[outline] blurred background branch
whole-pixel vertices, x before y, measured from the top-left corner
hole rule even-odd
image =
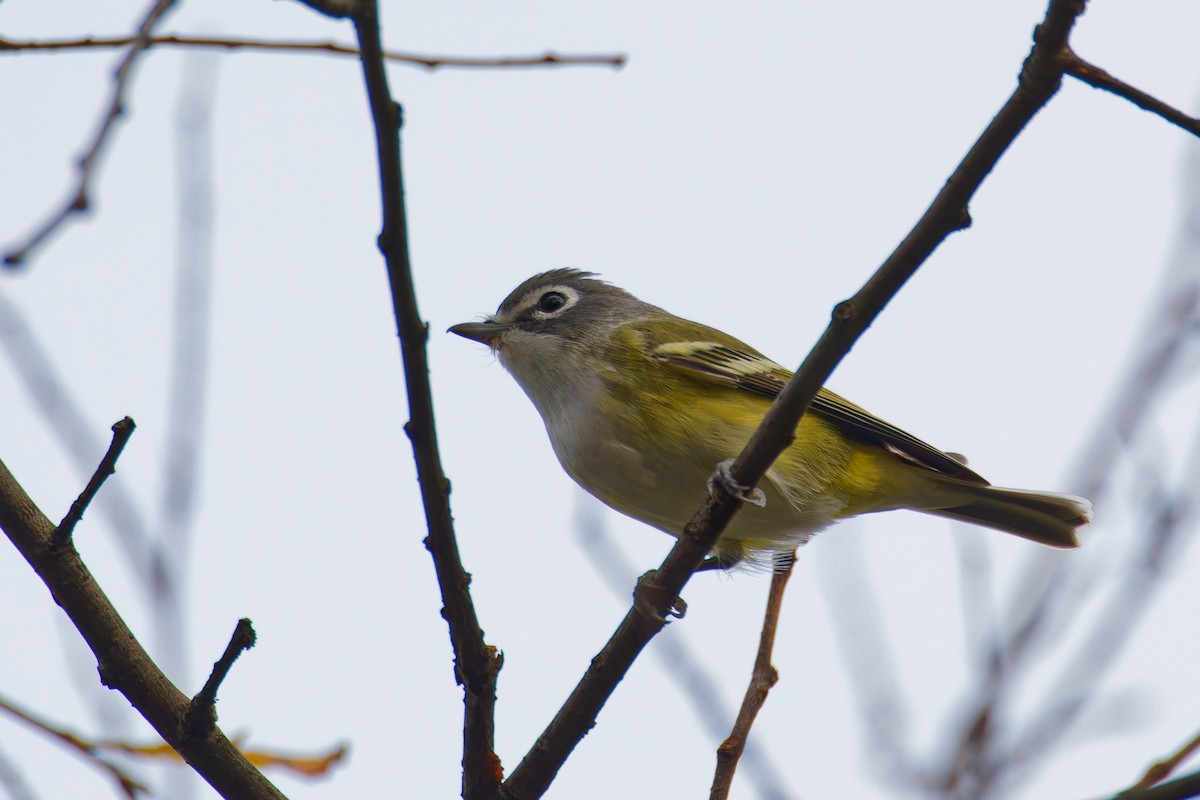
[[[1149,615],[1171,565],[1179,562],[1197,529],[1197,488],[1200,484],[1200,425],[1191,437],[1163,436],[1154,423],[1160,411],[1173,402],[1200,408],[1195,398],[1200,361],[1200,152],[1191,148],[1185,170],[1184,213],[1175,248],[1135,352],[1115,382],[1116,392],[1085,443],[1068,487],[1095,502],[1100,522],[1084,534],[1085,546],[1077,555],[1032,551],[1007,602],[992,608],[993,582],[988,540],[969,530],[954,538],[960,571],[961,601],[974,697],[945,724],[948,746],[931,761],[896,748],[908,737],[897,725],[901,693],[878,620],[885,616],[871,597],[870,582],[860,567],[866,556],[842,542],[836,563],[821,573],[857,692],[868,753],[890,755],[880,776],[889,783],[900,777],[918,795],[975,799],[1010,795],[1018,785],[1055,760],[1086,711],[1106,703],[1104,680]],[[1018,710],[1019,703],[1029,703],[1030,682],[1044,683],[1055,670],[1058,676],[1040,688],[1043,697],[1028,710]],[[1124,524],[1110,522],[1124,505]]]
[[[1132,638],[1153,615],[1157,593],[1169,585],[1170,574],[1183,560],[1196,513],[1194,495],[1198,459],[1194,437],[1160,422],[1165,407],[1195,406],[1197,312],[1195,275],[1196,245],[1192,240],[1186,259],[1177,259],[1178,273],[1172,273],[1162,298],[1150,312],[1152,322],[1138,339],[1144,347],[1118,381],[1120,388],[1081,461],[1076,480],[1067,484],[1072,490],[1092,497],[1108,521],[1125,513],[1137,521],[1124,526],[1107,523],[1094,527],[1082,558],[1067,564],[1061,559],[1037,558],[1019,577],[1014,588],[1009,585],[1003,565],[993,558],[994,549],[981,539],[961,537],[955,540],[962,578],[960,588],[968,658],[975,684],[960,708],[955,709],[934,754],[920,753],[916,723],[932,715],[908,690],[903,665],[897,663],[894,646],[886,640],[885,618],[894,599],[877,589],[862,563],[870,557],[865,550],[844,569],[823,569],[820,584],[841,586],[828,590],[843,600],[829,603],[833,614],[840,615],[836,632],[843,637],[852,689],[858,692],[867,737],[868,765],[889,780],[901,775],[905,784],[920,794],[953,797],[1007,795],[1063,754],[1071,743],[1072,732],[1085,727],[1088,710],[1112,708],[1113,689],[1107,685],[1113,664],[1136,645]],[[206,436],[204,402],[208,384],[207,373],[209,326],[206,294],[211,291],[211,268],[196,262],[186,267],[184,261],[211,259],[212,229],[205,234],[197,228],[181,231],[176,303],[181,308],[175,319],[175,337],[199,337],[199,342],[175,341],[174,352],[197,372],[191,376],[172,374],[169,380],[170,429],[163,455],[169,466],[156,512],[144,513],[142,506],[155,507],[153,502],[143,504],[120,478],[107,484],[96,507],[103,515],[135,577],[132,583],[143,596],[163,600],[161,610],[154,601],[147,605],[154,629],[155,648],[171,650],[173,637],[179,637],[180,648],[175,650],[179,671],[168,671],[177,682],[189,667],[184,649],[189,631],[184,573],[191,552],[189,531],[194,522]],[[26,316],[19,304],[0,293],[0,336],[33,410],[31,417],[46,419],[82,476],[89,474],[103,445],[99,426],[86,419],[94,407],[90,396],[86,404],[72,399],[70,362],[52,358],[52,336],[65,325],[56,314]],[[190,142],[191,156],[182,148],[179,153],[180,220],[183,225],[212,214],[212,185],[190,183],[187,173],[190,163],[198,178],[211,171],[211,141]],[[254,40],[193,38],[192,43],[166,41],[177,37],[133,37],[103,40],[45,40],[40,44],[90,49],[132,45],[138,41],[183,47],[258,47]],[[211,136],[211,118],[197,119],[184,106],[192,102],[211,105],[213,84],[205,85],[203,77],[185,72],[185,81],[195,93],[180,98],[180,122],[179,140],[182,144],[189,136],[183,125]],[[563,58],[551,54],[514,59],[444,59],[411,55],[412,63],[436,66],[522,66],[564,64]],[[753,778],[754,748],[747,752],[742,768],[763,797],[773,797],[801,789],[786,784],[790,764],[768,765],[765,777]],[[460,191],[455,201],[456,238],[489,238],[481,232],[486,213],[462,211],[472,199]],[[456,274],[450,294],[456,310],[475,301],[466,294],[501,268],[489,261],[487,269],[474,273],[469,281]],[[270,42],[263,39],[263,48],[332,51],[353,55],[358,52],[330,42]],[[15,798],[33,794],[16,770],[7,769],[0,753],[0,782]],[[699,698],[714,696],[702,687],[715,679],[688,676],[676,660],[670,671],[683,683],[696,684]],[[73,657],[70,665],[89,686],[92,698],[104,696],[97,690],[91,665]],[[669,91],[656,95],[656,104],[670,96],[668,116],[685,106],[673,93],[685,83],[676,75]],[[1185,237],[1194,240],[1199,230],[1193,186]],[[479,180],[479,170],[457,163],[437,171],[439,180],[445,180],[460,168]],[[547,257],[528,236],[522,258],[558,257],[561,247]],[[605,223],[605,241],[615,239],[606,228],[622,226],[621,212],[614,203],[608,210],[615,216]],[[430,163],[438,160],[440,150],[452,150],[454,142],[438,142],[439,146],[422,151]],[[662,637],[654,651],[672,653],[670,642],[684,643],[683,637]],[[287,547],[301,548],[303,531],[287,529]],[[24,42],[0,41],[0,51],[19,52],[7,45],[39,47],[35,39]],[[497,254],[508,246],[491,241],[492,254],[505,270],[513,268]],[[496,478],[496,464],[511,453],[501,449],[488,466],[489,478]],[[101,135],[95,142],[93,162],[107,151]],[[313,372],[322,372],[320,354],[304,353],[305,359],[312,358]],[[529,491],[537,496],[537,510],[550,503],[540,488]],[[601,193],[599,181],[585,183],[572,173],[566,176]],[[498,121],[492,118],[486,126],[474,119],[470,123],[490,132]],[[489,141],[490,154],[507,151],[502,143]],[[435,318],[449,314],[450,305],[434,306]],[[541,192],[553,196],[556,184],[547,179]],[[457,121],[440,132],[470,128],[468,124]],[[767,83],[770,70],[760,69],[754,80]],[[523,133],[533,144],[544,143],[533,130]],[[271,365],[256,365],[256,375],[266,376]],[[231,283],[243,281],[246,275],[230,271]],[[1039,706],[1031,711],[1021,706],[1037,697]],[[630,118],[623,118],[620,129],[635,129]],[[436,286],[437,269],[429,271],[429,286]],[[542,225],[538,238],[550,237],[549,225]],[[1103,726],[1086,726],[1088,735],[1095,735]],[[567,113],[555,119],[566,130]],[[338,535],[349,541],[353,531],[341,530]],[[708,717],[724,717],[723,725],[728,726],[728,711]],[[631,210],[639,198],[624,197]],[[656,228],[654,241],[669,237]],[[811,120],[805,120],[806,137],[812,133]],[[997,597],[1002,590],[1011,589],[1002,603]],[[738,66],[733,58],[725,68],[732,72]],[[717,96],[719,87],[708,85],[704,98],[710,90]],[[575,140],[555,129],[554,134],[565,140]],[[321,159],[335,160],[336,155],[326,151]],[[266,184],[254,170],[241,169]],[[616,67],[624,60],[617,55],[610,63]],[[756,252],[755,259],[770,261],[768,256]],[[115,125],[115,114],[104,123],[108,127]],[[331,484],[346,476],[343,472],[330,479]],[[76,213],[70,203],[63,217]],[[516,206],[517,186],[510,185]],[[346,462],[330,456],[344,470]],[[267,223],[258,224],[256,232],[261,234]],[[315,575],[310,585],[323,586]],[[745,88],[752,82],[743,79],[738,85]],[[684,147],[678,136],[672,147]],[[463,236],[463,228],[471,229],[471,237]],[[195,198],[181,194],[194,189]],[[444,627],[438,643],[444,647]],[[1078,280],[1087,281],[1091,277],[1083,273]],[[504,432],[493,431],[498,442]],[[154,9],[165,9],[167,4],[155,4]],[[1192,117],[1176,112],[1185,122]],[[849,252],[854,243],[842,242]],[[687,56],[675,62],[689,64]],[[1086,64],[1094,76],[1098,69]],[[350,359],[343,350],[338,358]],[[132,49],[125,58],[136,58]],[[119,98],[121,87],[112,87]],[[301,397],[292,401],[301,408]],[[91,189],[85,175],[84,189]],[[628,581],[633,569],[621,579]],[[758,302],[745,304],[757,309]],[[697,73],[703,65],[694,63]],[[1154,111],[1169,118],[1168,112]]]
[[[90,141],[78,161],[77,179],[64,204],[22,242],[11,248],[4,254],[3,263],[11,267],[23,265],[27,258],[57,232],[68,219],[89,209],[91,203],[90,189],[97,163],[114,130],[116,123],[126,112],[128,85],[132,78],[135,65],[147,47],[153,30],[159,25],[174,4],[174,0],[152,0],[113,75],[110,96]]]

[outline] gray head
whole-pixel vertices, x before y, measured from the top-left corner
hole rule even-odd
[[[487,344],[503,354],[505,343],[526,340],[531,336],[558,339],[557,346],[566,346],[571,343],[584,345],[599,338],[606,338],[611,329],[628,321],[662,315],[662,310],[641,301],[622,289],[595,278],[594,273],[568,268],[560,268],[533,276],[514,289],[500,305],[496,313],[479,323],[466,323],[450,327],[450,332]]]
[[[613,330],[624,323],[670,315],[620,289],[595,278],[592,273],[562,268],[533,276],[515,289],[501,304],[496,313],[479,322],[451,326],[450,332],[487,344],[530,397],[546,421],[573,418],[566,410],[575,407],[594,391],[602,376],[613,369],[607,351]]]

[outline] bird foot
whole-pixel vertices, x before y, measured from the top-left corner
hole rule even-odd
[[[647,595],[653,592],[661,592],[661,588],[654,581],[658,571],[652,570],[640,576],[634,589],[635,608],[644,616],[659,623],[670,622],[669,618],[681,619],[685,616],[687,609],[687,603],[680,597],[676,596],[668,608],[665,616],[659,613],[656,606]]]
[[[714,493],[717,486],[735,498],[745,503],[761,508],[766,507],[766,495],[760,488],[739,484],[733,477],[731,468],[734,463],[732,459],[727,459],[718,464],[714,473],[709,480],[709,490]]]

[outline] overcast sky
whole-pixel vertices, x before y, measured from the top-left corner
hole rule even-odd
[[[614,595],[579,540],[577,518],[591,509],[628,561],[625,587],[668,552],[670,537],[601,509],[558,468],[534,408],[484,348],[442,331],[489,311],[530,274],[561,265],[592,270],[648,301],[737,335],[783,364],[798,365],[838,302],[856,290],[905,234],[1012,89],[1045,1],[865,3],[385,3],[384,36],[389,48],[443,54],[626,53],[628,66],[495,71],[391,67],[392,90],[405,107],[405,175],[418,299],[431,327],[429,350],[441,442],[460,543],[488,641],[504,651],[495,742],[506,769],[514,768],[628,608],[628,590]],[[19,272],[0,275],[1,297],[21,313],[68,384],[103,453],[110,425],[128,413],[139,425],[117,475],[152,529],[161,516],[177,239],[177,105],[184,85],[213,87],[213,320],[199,491],[188,578],[187,668],[172,676],[191,695],[242,615],[254,620],[260,644],[240,660],[220,692],[220,725],[262,747],[305,753],[348,741],[350,760],[320,783],[271,774],[289,797],[458,796],[462,713],[407,440],[405,400],[384,269],[374,245],[380,222],[372,137],[358,64],[353,59],[272,53],[202,54],[160,49],[144,59],[94,187],[95,207]],[[1121,100],[1069,80],[988,179],[971,208],[975,225],[941,247],[834,373],[832,388],[935,445],[969,455],[973,467],[999,485],[1063,491],[1141,330],[1178,236],[1185,165],[1197,148],[1183,132]],[[753,732],[792,798],[894,797],[899,790],[877,782],[829,606],[829,579],[869,577],[910,709],[905,745],[921,758],[937,754],[974,684],[965,645],[954,537],[982,537],[997,569],[995,597],[1005,599],[1034,544],[899,512],[844,524],[802,549],[785,607],[774,661],[782,676]],[[734,708],[749,678],[768,577],[700,575],[684,591],[690,612],[649,647],[558,778],[550,797],[700,797],[707,791],[717,743],[656,653],[670,641],[688,646]],[[1196,733],[1200,692],[1193,677],[1200,646],[1185,632],[1200,602],[1195,551],[1180,552],[1148,621],[1104,685],[1111,702],[1050,764],[1011,791],[1012,798],[1091,797],[1129,785],[1147,765]],[[0,246],[16,241],[65,196],[75,160],[104,103],[115,51],[0,58]],[[0,558],[0,692],[81,732],[96,732],[94,662],[32,572],[11,548]],[[1200,4],[1094,3],[1071,41],[1080,55],[1180,108],[1196,108]],[[0,363],[0,456],[50,518],[58,520],[86,481],[10,362]],[[182,2],[163,32],[350,42],[351,30],[291,2]],[[8,39],[123,34],[139,16],[143,3],[50,4],[10,0],[0,5],[0,32]],[[56,745],[0,720],[0,746],[45,798],[103,795],[104,779]],[[154,648],[148,613],[104,513],[93,509],[76,535],[84,558],[135,631]],[[1100,506],[1083,548],[1116,559],[1134,521]],[[1196,385],[1158,422],[1169,461],[1195,432]],[[760,796],[740,774],[733,797]]]

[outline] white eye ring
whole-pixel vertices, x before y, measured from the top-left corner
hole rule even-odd
[[[579,296],[575,290],[566,286],[550,286],[538,291],[535,299],[531,299],[532,311],[531,316],[536,319],[549,319],[559,316],[577,304]]]

